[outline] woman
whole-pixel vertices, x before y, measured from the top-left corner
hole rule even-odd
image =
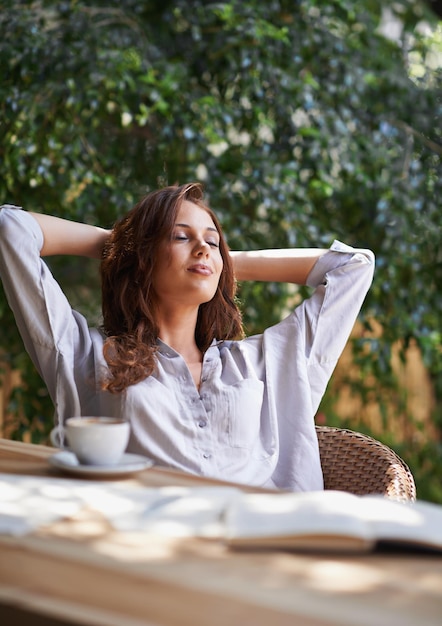
[[[56,409],[56,419],[62,421],[73,415],[123,416],[131,421],[131,438],[127,451],[148,456],[158,464],[198,474],[253,485],[299,490],[323,489],[314,417],[327,384],[350,333],[372,279],[374,263],[373,253],[335,242],[328,251],[320,249],[229,252],[216,216],[206,207],[199,184],[168,187],[148,195],[114,226],[111,231],[5,206],[0,211],[0,275],[25,345],[48,387]],[[313,286],[315,292],[280,323],[253,337],[242,338],[241,319],[235,304],[235,279],[291,282]],[[40,256],[70,254],[102,258],[103,328],[90,330],[83,316],[72,309]]]

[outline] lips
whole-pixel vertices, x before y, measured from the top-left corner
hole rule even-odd
[[[204,264],[194,264],[188,268],[188,271],[197,274],[204,276],[209,276],[213,274],[213,270],[208,266]]]

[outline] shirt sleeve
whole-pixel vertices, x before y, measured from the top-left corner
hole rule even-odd
[[[38,371],[44,380],[59,415],[77,415],[80,409],[75,378],[75,353],[78,361],[82,361],[80,353],[86,354],[90,348],[90,337],[86,320],[77,312],[73,310],[63,292],[44,261],[40,258],[40,252],[43,245],[43,234],[37,222],[31,215],[17,207],[5,204],[0,210],[0,276],[8,302],[12,310],[26,349]]]
[[[284,352],[282,360],[287,362],[296,351],[296,357],[303,360],[311,392],[312,410],[316,411],[331,375],[347,342],[373,278],[374,266],[374,255],[370,250],[353,248],[336,240],[328,252],[319,258],[309,275],[307,284],[315,289],[312,296],[304,301],[279,327],[275,327],[276,336],[282,332],[283,342],[279,341],[280,349]]]
[[[261,422],[260,438],[265,449],[275,461],[270,484],[279,488],[301,491],[323,489],[323,483],[317,435],[315,431],[314,418],[334,368],[348,339],[372,280],[374,268],[374,255],[369,250],[357,249],[335,241],[329,250],[318,259],[308,277],[308,284],[313,290],[312,294],[279,323],[266,329],[262,334],[243,340],[241,346],[258,377],[264,381],[265,390],[260,418]],[[252,421],[252,416],[246,413],[248,422]]]
[[[374,254],[368,249],[355,249],[336,240],[328,252],[319,258],[309,275],[307,284],[315,289],[313,296],[300,307],[298,313],[303,322],[306,334],[306,356],[310,364],[335,361],[339,358],[352,330],[372,281],[374,269]]]

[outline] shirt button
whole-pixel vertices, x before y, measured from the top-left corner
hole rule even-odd
[[[210,459],[212,455],[209,453],[204,453],[203,456],[203,458],[208,459]]]
[[[201,420],[198,422],[198,426],[201,428],[205,428],[207,425],[207,421],[205,420]]]

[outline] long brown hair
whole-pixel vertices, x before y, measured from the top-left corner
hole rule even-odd
[[[152,276],[161,242],[171,241],[177,214],[183,200],[189,200],[208,212],[220,235],[220,251],[223,261],[223,268],[216,293],[210,302],[200,304],[195,333],[195,340],[200,350],[204,352],[215,338],[221,340],[242,337],[241,315],[235,301],[236,285],[229,250],[217,217],[204,203],[202,186],[198,183],[180,185],[171,186],[152,192],[145,197],[115,224],[110,238],[105,247],[101,264],[103,330],[106,336],[103,352],[111,374],[103,383],[104,388],[116,394],[151,375],[155,367],[155,355],[157,348],[158,327],[155,314],[156,298],[152,283]]]

